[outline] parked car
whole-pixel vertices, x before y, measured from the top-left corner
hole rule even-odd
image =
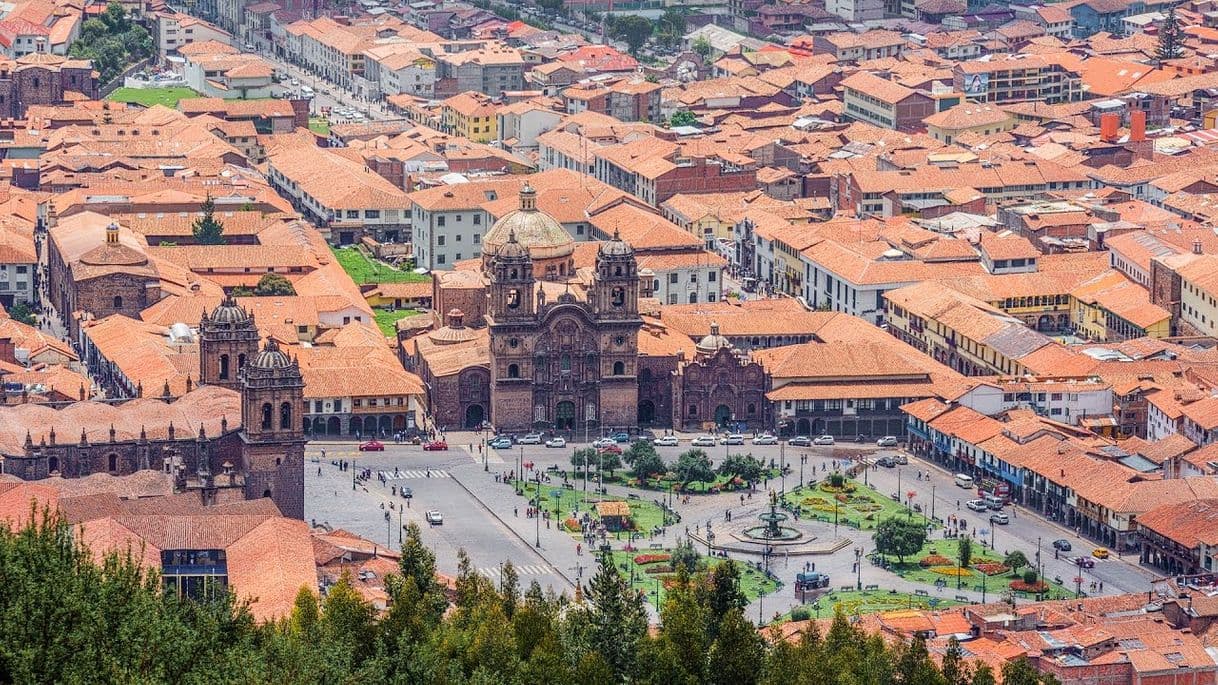
[[[979,512],[983,512],[989,510],[986,504],[983,500],[977,499],[966,501],[966,506],[971,510]]]
[[[413,492],[412,488],[406,487],[401,487],[399,490],[400,495],[402,498],[411,499],[413,496]]]
[[[359,451],[384,451],[384,444],[376,440],[370,440],[360,444],[358,448]]]
[[[877,439],[876,444],[877,447],[894,447],[898,446],[898,439],[894,436],[884,436]]]
[[[1092,556],[1098,559],[1108,559],[1110,554],[1109,549],[1100,547],[1102,548],[1097,548],[1092,551]]]
[[[892,458],[888,456],[884,456],[877,459],[876,464],[883,467],[888,468],[892,468],[896,466],[896,462]]]
[[[989,517],[989,521],[994,524],[1001,525],[1007,525],[1011,519],[1005,512],[994,512]]]
[[[691,441],[691,445],[697,447],[704,447],[708,446],[712,447],[716,445],[715,439],[713,436],[705,435],[703,436],[698,436]]]
[[[1071,551],[1072,547],[1071,543],[1065,539],[1058,539],[1053,541],[1052,546],[1056,549],[1060,551]]]
[[[488,446],[494,449],[510,449],[512,446],[512,442],[510,438],[504,437],[496,437],[488,442]]]
[[[1088,569],[1094,568],[1096,562],[1093,558],[1084,556],[1079,556],[1074,560],[1075,564],[1081,568]]]
[[[442,525],[443,521],[442,514],[437,510],[430,510],[425,513],[425,518],[428,523],[432,525]]]
[[[555,437],[550,439],[545,442],[545,447],[550,448],[562,448],[566,447],[566,442],[564,437]]]
[[[624,452],[620,445],[615,444],[611,444],[600,448],[599,451],[603,453],[610,453],[620,455]]]
[[[526,445],[534,445],[541,444],[543,440],[543,436],[539,433],[528,433],[518,440],[519,444]]]
[[[819,446],[831,446],[835,444],[835,440],[833,436],[829,435],[821,435],[813,440],[813,444]]]
[[[812,445],[812,439],[808,436],[795,436],[789,439],[788,444],[793,447],[808,447]]]
[[[763,434],[757,436],[752,439],[752,444],[757,445],[778,445],[778,440],[776,436],[769,434]]]
[[[423,445],[423,451],[444,451],[448,450],[447,442],[440,440],[429,442]]]
[[[665,435],[667,436],[662,436],[654,440],[653,444],[656,446],[671,447],[675,447],[679,445],[679,441],[677,437],[673,435]]]
[[[720,438],[720,444],[729,445],[743,445],[745,441],[744,435],[738,434],[729,434]]]
[[[612,445],[616,445],[616,441],[609,437],[603,437],[595,440],[590,444],[594,448],[601,449]]]
[[[830,583],[830,575],[818,572],[799,572],[796,577],[796,592],[803,590],[812,589],[827,588]]]
[[[901,453],[897,453],[891,457],[896,464],[901,465],[908,465],[909,461],[907,455]]]
[[[624,431],[620,431],[610,436],[615,442],[620,443],[626,443],[630,442],[630,437],[629,433]]]

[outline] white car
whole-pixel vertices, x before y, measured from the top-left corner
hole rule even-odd
[[[884,436],[876,440],[876,447],[894,447],[898,446],[898,439],[894,436]]]
[[[544,443],[547,448],[562,448],[566,447],[566,442],[564,438],[560,437],[555,437],[548,440]]]
[[[768,434],[764,434],[756,436],[752,440],[753,445],[777,445],[779,441],[776,436]]]
[[[425,518],[428,523],[432,525],[442,525],[443,521],[442,514],[437,510],[430,510],[425,513]]]
[[[974,499],[966,502],[966,506],[971,510],[979,512],[983,512],[988,510],[988,507],[985,501],[980,499]]]
[[[595,440],[591,443],[591,447],[599,449],[611,446],[616,444],[615,440],[611,438],[607,437],[602,437]]]
[[[705,435],[703,436],[698,436],[691,441],[691,445],[697,447],[704,447],[708,446],[712,447],[716,445],[716,441],[713,436]]]
[[[530,433],[523,436],[518,440],[518,444],[527,445],[534,445],[542,443],[542,435],[539,433]]]
[[[829,435],[823,435],[816,437],[813,441],[813,445],[824,446],[831,446],[835,444],[834,436]]]
[[[300,84],[299,80],[295,78],[294,78],[290,80],[290,85],[295,86],[299,86]]]
[[[729,445],[745,445],[745,439],[743,435],[739,434],[730,434],[720,438],[720,444]]]
[[[669,447],[675,447],[679,445],[679,441],[677,437],[673,435],[667,435],[656,439],[653,444],[656,446]]]

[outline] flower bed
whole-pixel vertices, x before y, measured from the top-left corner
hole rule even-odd
[[[953,564],[952,560],[941,555],[933,553],[919,560],[919,565],[923,567],[942,566],[950,566]]]
[[[973,565],[973,568],[988,576],[999,575],[1010,571],[1009,567],[1000,563],[979,563]]]
[[[1009,586],[1012,590],[1021,592],[1034,593],[1044,592],[1049,590],[1049,585],[1043,581],[1039,581],[1029,584],[1021,579],[1009,582]]]
[[[574,518],[569,517],[563,522],[564,527],[567,531],[572,533],[581,531],[581,526],[578,520]]]
[[[634,563],[642,565],[653,563],[671,561],[671,554],[665,553],[658,553],[656,554],[641,554],[634,557]]]
[[[644,569],[644,573],[649,574],[671,574],[674,570],[672,566],[667,564],[656,564],[645,568]]]
[[[825,492],[834,493],[839,493],[843,492],[847,493],[855,491],[857,486],[853,483],[847,481],[844,486],[840,487],[831,486],[827,480],[820,483],[817,487]]]
[[[954,566],[935,566],[928,569],[932,572],[940,575],[956,577],[956,576],[967,577],[972,575],[972,573],[969,569],[961,568]]]

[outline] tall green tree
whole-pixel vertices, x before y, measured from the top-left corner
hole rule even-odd
[[[589,604],[588,616],[590,647],[603,658],[618,679],[622,679],[632,671],[635,649],[641,639],[646,635],[647,617],[642,598],[629,588],[608,553],[601,553],[598,562],[598,569],[583,590]]]
[[[253,293],[257,296],[290,296],[296,294],[294,287],[291,282],[285,277],[281,275],[272,273],[267,273],[262,276],[255,287]]]
[[[709,682],[713,685],[750,685],[758,682],[762,674],[765,661],[765,647],[762,639],[753,626],[744,616],[742,607],[733,607],[719,622],[717,635],[714,639],[709,652],[707,673]]]
[[[642,453],[635,457],[632,466],[634,475],[640,479],[644,479],[659,474],[664,474],[667,468],[664,462],[658,454],[652,453]]]
[[[633,466],[638,458],[644,456],[657,456],[657,452],[654,446],[650,441],[643,439],[637,439],[623,453],[622,458],[625,463]]]
[[[957,542],[957,549],[956,560],[960,568],[964,569],[970,566],[972,559],[972,540],[968,537],[960,537]]]
[[[877,526],[873,538],[877,551],[881,554],[896,556],[899,563],[904,563],[904,558],[918,552],[924,544],[926,539],[926,531],[920,522],[914,522],[898,517],[893,517],[882,520]]]
[[[706,452],[700,449],[692,449],[679,456],[675,469],[677,479],[683,487],[692,482],[709,482],[714,480],[715,476],[710,459]]]
[[[1039,673],[1026,658],[1021,657],[1005,663],[1002,668],[1002,685],[1061,685],[1059,680],[1053,675]]]
[[[626,42],[629,52],[636,54],[652,33],[653,29],[652,23],[644,17],[636,15],[615,15],[609,27],[609,32],[612,37]]]
[[[227,243],[223,233],[224,227],[222,222],[215,218],[215,204],[209,195],[201,206],[201,216],[192,223],[192,234],[197,243],[201,245],[218,245]]]
[[[941,661],[940,669],[946,685],[969,685],[971,678],[971,672],[964,658],[964,653],[958,640],[953,635],[949,640]]]
[[[1166,16],[1159,28],[1158,39],[1156,50],[1156,58],[1160,62],[1176,59],[1182,55],[1185,36],[1176,13],[1176,5],[1172,4],[1169,8]]]
[[[1026,555],[1021,550],[1015,550],[1004,556],[1003,564],[1009,567],[1013,571],[1017,571],[1021,568],[1025,567],[1029,565],[1029,561]]]

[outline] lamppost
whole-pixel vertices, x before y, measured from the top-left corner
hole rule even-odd
[[[780,450],[780,471],[781,481],[780,492],[785,496],[785,451],[786,439],[779,442]]]
[[[763,617],[764,597],[766,593],[763,588],[759,593],[759,617],[758,624],[762,625],[764,621]]]
[[[931,519],[934,520],[935,518],[935,494],[936,486],[932,484],[931,510]]]
[[[800,459],[800,488],[802,489],[804,482],[804,468],[807,462],[808,456],[806,453],[802,453]]]
[[[902,471],[900,468],[897,469],[898,481],[897,493],[901,492],[902,475]]]
[[[521,483],[523,479],[523,465],[524,447],[520,446],[518,457],[518,468],[517,468],[514,480],[514,485],[517,497],[523,494]]]
[[[834,534],[836,538],[838,532],[839,516],[839,502],[835,497],[834,502]]]
[[[982,603],[985,604],[986,602],[986,597],[987,583],[986,585],[987,577],[987,573],[982,572],[981,576],[982,584]]]
[[[403,541],[403,536],[402,513],[402,509],[399,505],[398,509],[399,519],[399,545],[401,545]]]
[[[535,546],[540,549],[540,521],[542,513],[540,509],[540,472],[535,476],[535,501],[534,506],[536,537]]]
[[[356,472],[354,468],[354,463],[352,459],[349,463],[349,467],[352,473],[352,488],[354,492],[356,489]]]
[[[856,587],[857,591],[862,591],[861,574],[861,561],[863,554],[863,549],[860,547],[855,549],[855,563],[857,576],[856,577]]]

